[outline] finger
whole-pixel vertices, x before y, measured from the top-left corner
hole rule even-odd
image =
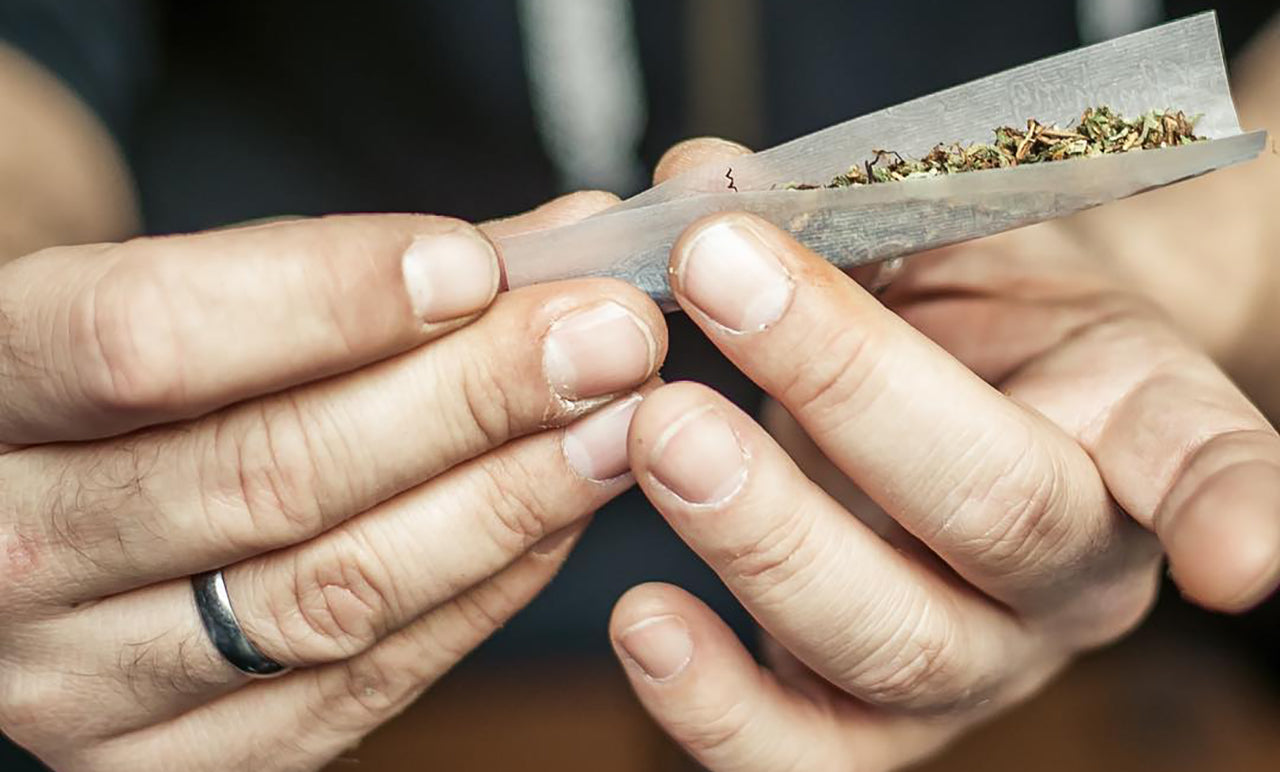
[[[829,264],[765,222],[742,214],[712,217],[692,226],[673,250],[674,287],[680,304],[728,357],[791,412],[828,457],[890,515],[980,589],[1023,612],[1058,619],[1072,636],[1105,636],[1127,629],[1146,609],[1154,592],[1156,555],[1115,509],[1089,456],[1061,430],[997,392]]]
[[[870,703],[916,710],[950,709],[997,697],[1027,678],[1043,677],[1035,638],[1003,609],[935,573],[888,545],[812,483],[759,427],[726,399],[699,384],[676,384],[655,390],[635,414],[628,443],[632,468],[643,491],[683,539],[706,561],[760,624],[808,666],[839,687]]]
[[[760,424],[778,444],[797,464],[811,480],[849,512],[865,524],[881,538],[903,551],[914,547],[917,552],[925,550],[918,541],[903,530],[901,526],[879,507],[821,452],[812,439],[787,411],[772,399],[765,399],[759,414]]]
[[[479,459],[305,543],[233,566],[226,573],[230,596],[247,634],[266,655],[289,666],[306,666],[347,658],[364,650],[386,634],[502,569],[543,539],[583,519],[632,484],[625,451],[629,423],[642,398],[636,393],[564,430],[527,438]]]
[[[352,660],[293,673],[276,680],[256,683],[172,721],[115,738],[97,745],[79,767],[110,772],[169,772],[173,759],[182,759],[184,771],[211,772],[229,769],[250,769],[265,772],[317,768],[408,707],[421,693],[523,607],[550,581],[577,541],[585,524],[551,538],[546,550],[531,552],[501,573],[443,605]]]
[[[233,609],[245,634],[264,655],[290,667],[316,666],[360,655],[424,614],[467,592],[535,549],[545,551],[559,546],[547,537],[567,531],[633,483],[627,472],[626,431],[639,396],[587,417],[566,430],[532,436],[458,468],[424,486],[404,494],[308,542],[227,568],[224,575]],[[246,679],[227,664],[210,644],[192,604],[190,583],[179,580],[105,600],[71,617],[59,633],[60,653],[92,630],[99,659],[84,669],[104,674],[119,690],[94,702],[116,727],[136,726],[178,714],[242,685]]]
[[[1140,311],[1111,317],[1085,327],[1028,365],[1008,385],[1011,394],[1032,404],[1076,436],[1096,459],[1106,484],[1120,505],[1140,523],[1155,531],[1168,554],[1175,578],[1184,592],[1202,605],[1226,611],[1242,611],[1264,600],[1280,583],[1280,435],[1208,357],[1190,348],[1163,320]],[[1077,395],[1090,394],[1087,403]]]
[[[478,227],[490,238],[497,241],[536,231],[574,223],[616,205],[620,199],[615,194],[604,191],[581,191],[556,198],[528,212],[511,217],[486,222]]]
[[[948,733],[945,725],[887,713],[878,713],[832,693],[802,694],[779,682],[772,673],[758,666],[732,632],[708,607],[687,593],[669,585],[653,584],[634,588],[617,603],[609,628],[616,652],[640,701],[672,738],[712,772],[771,772],[782,769],[809,770],[828,769],[891,770],[908,758],[924,756],[939,745]]]
[[[498,256],[489,241],[464,222],[425,216],[392,215],[339,217],[280,223],[180,237],[141,239],[120,244],[46,250],[0,268],[0,311],[5,322],[0,359],[0,391],[6,395],[0,414],[0,441],[17,444],[107,436],[150,424],[199,415],[225,404],[347,370],[403,351],[439,335],[488,305],[499,287]]]
[[[652,184],[657,185],[692,169],[712,163],[716,163],[751,154],[750,149],[738,143],[714,137],[703,137],[682,141],[666,151],[655,167]]]
[[[736,142],[713,137],[703,137],[686,140],[673,146],[662,157],[654,169],[653,184],[659,185],[675,177],[702,166],[725,166],[723,173],[727,184],[737,187],[733,178],[734,174],[731,162],[735,159],[753,153],[750,149]],[[852,268],[848,274],[861,284],[875,290],[883,289],[896,275],[902,266],[902,261],[898,260]]]
[[[0,603],[42,605],[81,601],[234,562],[304,540],[458,464],[521,436],[564,423],[644,383],[655,373],[665,353],[665,326],[660,312],[647,297],[621,282],[589,280],[537,286],[502,295],[481,319],[430,346],[344,376],[243,404],[188,425],[158,428],[117,442],[33,447],[0,458],[0,479],[12,480],[23,521],[15,524],[30,542],[32,568],[14,580],[13,592]]]
[[[1267,435],[1219,435],[1198,451],[1171,492],[1168,502],[1156,516],[1156,531],[1169,556],[1172,575],[1184,594],[1205,607],[1232,612],[1244,612],[1258,605],[1275,593],[1280,583],[1280,456],[1275,436]]]
[[[440,336],[489,304],[499,284],[499,264],[492,245],[463,222],[436,217],[392,215],[291,220],[196,235],[47,251],[7,268],[0,283],[23,291],[0,295],[0,385],[8,393],[0,412],[0,440],[12,444],[110,435],[151,423],[196,415],[218,406],[381,359]],[[486,233],[526,232],[578,220],[612,204],[608,193],[565,196],[539,209],[483,228]]]

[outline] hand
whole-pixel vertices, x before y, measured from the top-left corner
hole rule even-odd
[[[652,378],[665,353],[665,327],[655,305],[618,282],[584,281],[534,287],[497,296],[500,266],[490,241],[469,225],[431,216],[377,216],[290,222],[197,235],[38,252],[0,269],[0,592],[0,728],[57,770],[289,770],[317,768],[396,713],[536,594],[560,565],[594,509],[629,486],[624,437],[638,390]],[[188,575],[223,566],[237,620],[263,654],[298,671],[252,684],[213,649],[197,615]],[[609,196],[581,194],[486,229],[491,237],[576,219],[612,203]]]
[[[1270,593],[1280,571],[1280,437],[1209,359],[1184,343],[1168,323],[1049,226],[917,258],[882,302],[773,227],[745,215],[727,215],[696,223],[672,252],[673,283],[680,303],[717,346],[792,415],[799,428],[774,421],[793,449],[808,441],[831,461],[826,469],[805,468],[841,499],[823,491],[761,427],[718,395],[692,384],[666,385],[647,397],[634,418],[629,443],[633,470],[643,490],[682,537],[714,568],[767,633],[763,670],[708,607],[677,588],[659,584],[635,588],[618,603],[610,629],[616,649],[642,702],[672,736],[712,770],[896,769],[931,753],[960,731],[1032,694],[1077,652],[1112,641],[1138,625],[1156,595],[1162,545],[1184,592],[1213,608],[1244,609]],[[866,513],[867,496],[882,511]]]

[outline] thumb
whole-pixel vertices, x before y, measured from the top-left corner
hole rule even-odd
[[[780,769],[813,770],[839,769],[888,770],[903,762],[905,756],[937,741],[926,742],[923,732],[934,738],[936,731],[910,718],[877,714],[833,690],[829,697],[806,696],[779,682],[770,671],[760,667],[726,624],[711,609],[690,594],[669,584],[647,584],[632,589],[616,603],[610,625],[612,643],[636,694],[651,715],[678,744],[713,772],[773,772]]]

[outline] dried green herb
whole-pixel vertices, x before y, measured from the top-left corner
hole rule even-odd
[[[851,187],[983,170],[1127,152],[1133,150],[1180,146],[1204,140],[1193,132],[1196,119],[1188,118],[1183,112],[1154,111],[1134,120],[1125,119],[1107,107],[1088,108],[1073,128],[1063,129],[1031,119],[1025,129],[1006,127],[995,129],[995,144],[939,144],[922,159],[908,159],[894,151],[876,150],[874,157],[838,176],[826,185],[788,184],[786,189],[799,190]]]

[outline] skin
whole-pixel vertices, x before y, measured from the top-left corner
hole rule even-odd
[[[294,770],[319,768],[402,709],[534,596],[553,577],[596,509],[632,484],[624,449],[629,418],[666,354],[665,324],[657,306],[633,288],[613,281],[568,281],[499,294],[498,238],[578,220],[617,201],[606,194],[572,195],[515,218],[479,226],[426,215],[353,216],[273,223],[187,236],[114,240],[131,226],[131,206],[99,202],[131,200],[107,136],[58,84],[8,52],[0,80],[10,110],[12,93],[28,97],[27,123],[1,129],[21,133],[50,124],[37,150],[52,157],[95,158],[94,165],[50,164],[48,180],[18,154],[1,156],[5,191],[53,192],[38,223],[5,221],[4,242],[15,256],[0,266],[0,701],[0,729],[56,770]],[[259,650],[295,670],[275,680],[250,682],[215,652],[192,605],[188,574],[223,566],[236,616]]]
[[[46,246],[120,239],[137,231],[138,217],[130,179],[117,147],[90,111],[46,71],[0,41],[0,85],[7,97],[0,101],[0,124],[5,142],[0,147],[0,206],[9,216],[0,219],[0,263]]]
[[[723,577],[765,628],[770,669],[761,669],[707,607],[675,587],[648,584],[619,601],[610,632],[639,698],[676,739],[712,769],[898,768],[1034,691],[1077,652],[1112,640],[1136,626],[1154,596],[1163,545],[1185,590],[1212,607],[1247,608],[1275,586],[1276,438],[1269,425],[1142,283],[1122,278],[1084,236],[1055,225],[917,259],[882,302],[765,224],[736,215],[695,224],[672,253],[674,285],[682,305],[733,361],[778,399],[763,427],[703,387],[652,381],[665,347],[661,320],[648,301],[616,283],[570,282],[447,304],[447,315],[405,283],[403,258],[410,246],[456,261],[459,237],[476,247],[510,232],[565,223],[609,205],[600,195],[565,199],[528,215],[480,229],[431,217],[334,218],[201,235],[31,252],[41,246],[107,239],[128,220],[83,195],[49,204],[67,225],[7,237],[22,257],[0,270],[0,304],[11,331],[0,370],[0,479],[18,503],[6,511],[0,727],[58,769],[315,769],[400,710],[546,584],[595,508],[636,479],[671,524]],[[545,344],[566,314],[612,302],[649,331],[641,366],[613,362],[594,391],[566,396]],[[189,604],[185,575],[227,563],[233,602],[250,637],[273,658],[305,668],[273,681],[247,683],[210,651]],[[690,273],[695,251],[774,261],[783,282],[739,308]],[[724,144],[678,147],[659,168],[659,177],[738,151]],[[85,114],[58,153],[102,134]],[[112,192],[110,173],[91,180]]]
[[[702,385],[670,384],[650,394],[633,419],[629,442],[632,467],[641,487],[676,531],[709,563],[761,625],[764,665],[760,665],[706,605],[677,587],[657,583],[634,588],[618,602],[610,628],[614,645],[638,697],[659,723],[702,764],[717,772],[826,769],[891,770],[930,756],[965,729],[1027,698],[1079,653],[1114,640],[1138,626],[1157,591],[1163,552],[1181,592],[1209,609],[1243,612],[1273,593],[1280,579],[1280,436],[1229,374],[1274,412],[1280,357],[1274,347],[1278,237],[1273,208],[1280,185],[1280,160],[1270,155],[1250,165],[1075,218],[915,257],[884,296],[876,297],[767,223],[738,213],[694,223],[673,250],[671,272],[678,301],[711,340],[773,398],[760,424]],[[1239,103],[1246,126],[1280,130],[1280,25],[1273,25],[1239,64]],[[745,151],[692,142],[673,151],[659,168],[659,178]]]

